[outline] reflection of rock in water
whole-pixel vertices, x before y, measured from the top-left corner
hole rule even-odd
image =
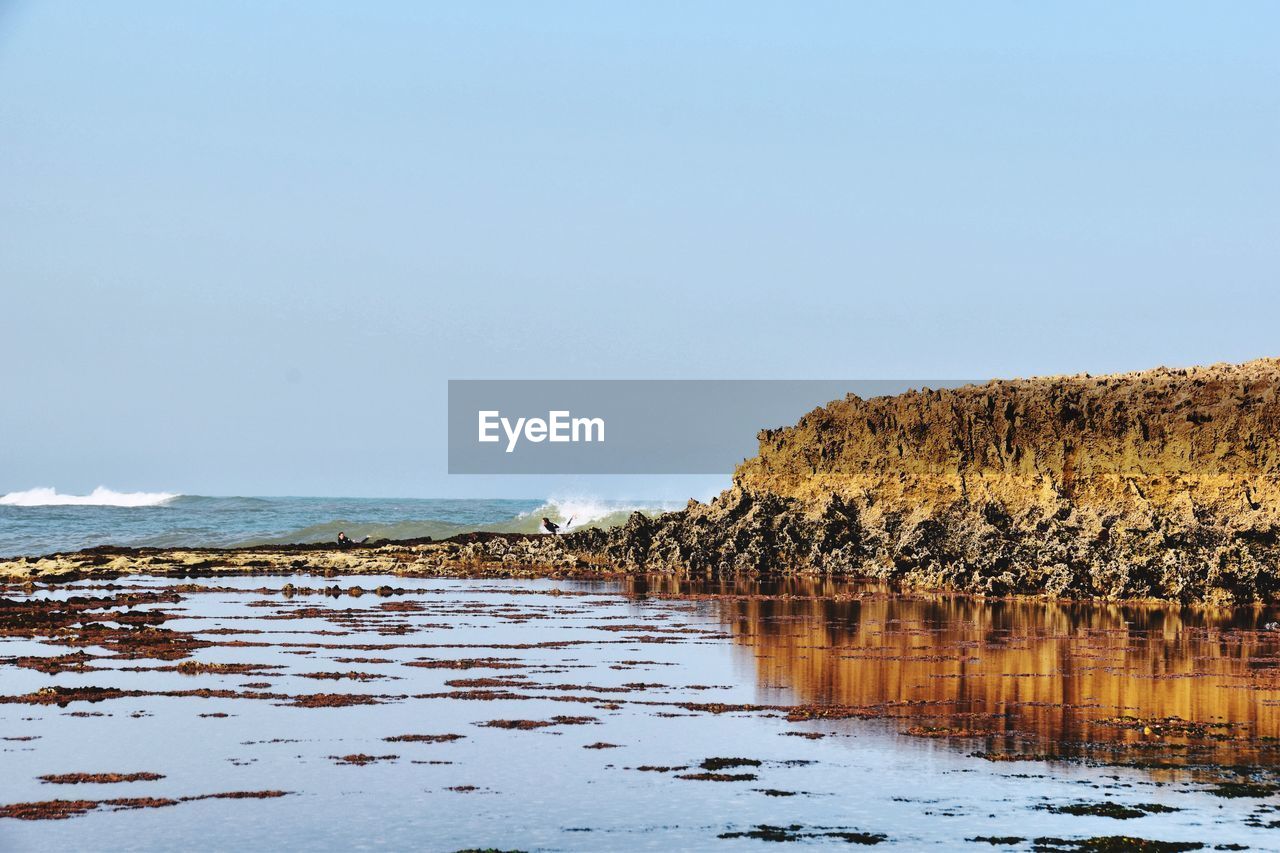
[[[962,596],[898,596],[882,588],[796,580],[774,584],[739,582],[693,589],[718,595],[722,618],[738,643],[749,646],[760,686],[785,685],[794,691],[796,702],[864,707],[876,716],[902,718],[901,730],[922,736],[988,738],[987,745],[966,741],[970,747],[1000,754],[1127,754],[1134,760],[1274,761],[1269,738],[1280,738],[1280,638],[1254,628],[1264,616],[1259,611],[1208,611],[1149,605],[1093,605],[1025,600],[982,600]],[[649,594],[660,593],[649,580]]]

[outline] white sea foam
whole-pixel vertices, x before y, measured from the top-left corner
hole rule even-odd
[[[630,503],[623,501],[607,501],[586,497],[552,497],[535,510],[521,514],[520,519],[532,519],[540,523],[540,519],[545,516],[562,525],[572,520],[571,530],[606,520],[620,524],[632,513],[638,511],[654,515],[680,508],[674,504],[669,505],[654,502],[646,503]]]
[[[49,487],[40,487],[22,491],[10,492],[0,497],[0,505],[32,507],[41,506],[95,506],[140,507],[160,505],[180,496],[174,493],[158,492],[119,492],[100,486],[87,495],[62,494]]]

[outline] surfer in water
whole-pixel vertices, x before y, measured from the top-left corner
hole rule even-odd
[[[362,544],[367,541],[369,537],[367,536],[357,542],[353,540],[342,531],[340,531],[337,537],[337,544],[341,547],[346,547],[358,544]]]
[[[561,527],[562,526],[552,522],[548,517],[542,517],[542,523],[543,529],[547,532],[553,535],[557,534]],[[571,518],[563,525],[566,530],[572,524],[573,518]]]

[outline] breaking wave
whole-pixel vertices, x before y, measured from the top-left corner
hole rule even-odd
[[[660,501],[614,501],[583,497],[556,497],[549,499],[394,499],[209,496],[119,492],[102,487],[88,494],[63,494],[52,488],[37,488],[0,495],[0,556],[62,553],[103,545],[142,547],[231,547],[244,545],[333,542],[340,530],[355,539],[440,539],[475,531],[538,534],[544,516],[560,524],[562,532],[622,525],[637,511],[652,517],[684,506]]]
[[[653,515],[677,509],[675,504],[649,503],[645,504],[598,500],[590,498],[552,498],[535,509],[521,514],[515,518],[517,522],[532,522],[535,533],[540,528],[541,518],[546,517],[560,524],[572,523],[570,528],[611,526],[622,523],[635,511]]]
[[[8,493],[0,497],[0,505],[33,507],[40,506],[100,506],[123,507],[144,507],[162,505],[180,496],[178,494],[162,492],[119,492],[100,486],[87,495],[62,494],[49,487],[41,487]]]
[[[608,528],[624,524],[635,511],[654,516],[679,508],[673,504],[604,501],[586,498],[550,499],[536,508],[505,519],[488,522],[464,523],[427,519],[374,522],[340,519],[307,526],[284,534],[250,540],[240,544],[274,544],[328,542],[334,540],[340,531],[357,540],[367,537],[372,540],[400,540],[426,538],[440,539],[463,533],[482,531],[506,533],[545,533],[541,526],[543,516],[559,524],[563,533],[588,528]]]

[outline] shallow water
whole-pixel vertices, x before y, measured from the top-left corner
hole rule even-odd
[[[1272,849],[1280,848],[1275,774],[1280,738],[1279,637],[1258,627],[1276,616],[1262,610],[1207,612],[1171,607],[1110,607],[901,595],[873,587],[835,583],[691,584],[660,577],[590,582],[295,577],[90,581],[27,593],[10,590],[0,629],[1,804],[83,801],[63,820],[0,818],[0,849],[508,849],[777,849],[777,842],[737,833],[756,833],[801,844],[878,842],[879,848],[1029,849],[1112,835]],[[48,774],[143,772],[164,778],[116,783],[41,781]],[[190,798],[231,792],[286,792],[270,798]],[[1025,839],[1000,845],[964,840],[991,835]],[[462,736],[388,741],[401,735]]]

